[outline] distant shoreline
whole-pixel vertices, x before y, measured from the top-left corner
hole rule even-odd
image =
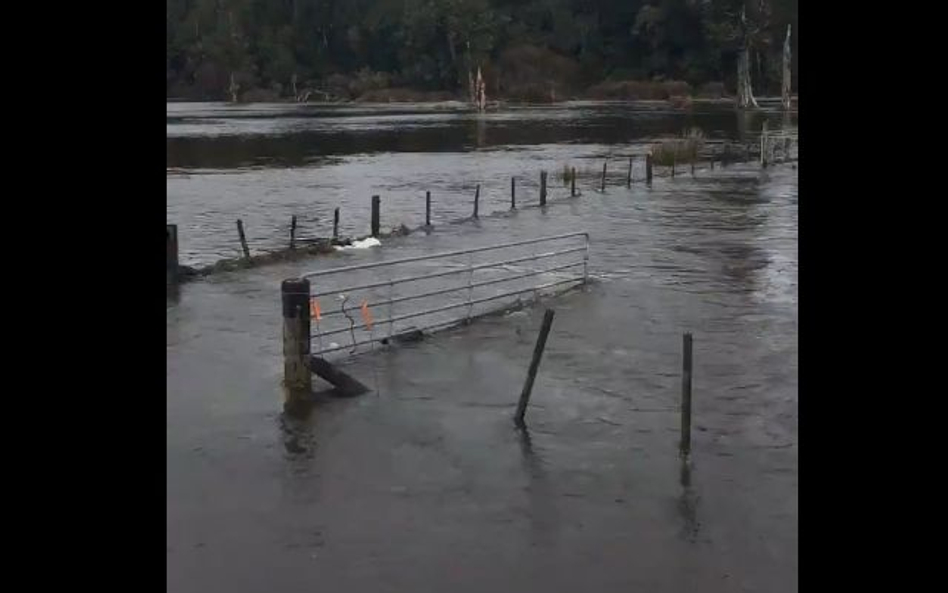
[[[392,98],[385,100],[348,99],[297,101],[285,97],[259,101],[251,101],[245,100],[234,103],[226,100],[204,99],[176,97],[166,97],[166,103],[220,103],[238,106],[260,104],[307,105],[370,105],[453,104],[474,110],[474,107],[462,98],[411,98]],[[572,97],[554,101],[544,101],[540,102],[501,98],[488,101],[488,110],[510,106],[545,106],[564,105],[573,103],[618,104],[661,104],[684,110],[693,105],[728,105],[734,103],[734,97],[712,98],[693,97],[669,99],[640,99]],[[757,97],[758,101],[769,105],[780,102],[780,97]],[[792,96],[791,110],[796,111],[798,102],[797,97]]]

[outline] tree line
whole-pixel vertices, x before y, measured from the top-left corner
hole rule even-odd
[[[754,94],[780,94],[783,45],[788,25],[792,25],[791,43],[796,55],[797,0],[167,0],[167,91],[169,97],[216,100],[306,99],[316,97],[355,98],[384,89],[411,89],[464,97],[475,69],[483,68],[489,95],[563,97],[579,94],[607,81],[683,81],[693,90],[715,83],[733,93],[736,88],[737,65],[742,49],[747,46]],[[742,27],[742,11],[748,24]]]

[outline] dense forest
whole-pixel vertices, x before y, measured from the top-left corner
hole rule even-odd
[[[673,96],[734,94],[736,86],[738,55],[746,44],[754,94],[780,94],[782,54],[788,25],[792,25],[791,45],[796,56],[797,0],[167,0],[167,94],[169,98],[254,101],[277,100],[386,100],[466,97],[472,71],[481,67],[490,98],[548,101],[574,97],[609,98],[667,98]]]

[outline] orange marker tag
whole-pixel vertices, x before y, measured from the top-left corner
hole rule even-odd
[[[310,302],[311,317],[316,319],[317,321],[321,320],[321,311],[317,300],[314,297]]]
[[[362,317],[365,325],[371,332],[372,329],[373,321],[371,313],[368,306],[367,301],[364,300],[362,303],[361,308]]]

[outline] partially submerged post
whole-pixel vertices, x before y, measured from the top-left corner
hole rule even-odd
[[[374,194],[371,199],[371,236],[377,238],[380,233],[380,196]]]
[[[339,207],[336,207],[334,211],[333,234],[333,240],[338,239],[339,235],[338,233],[339,229],[340,209]]]
[[[572,166],[571,173],[571,197],[576,197],[576,168]]]
[[[425,226],[430,228],[431,224],[431,192],[426,190],[426,195]]]
[[[653,174],[652,163],[652,154],[650,153],[646,155],[646,182],[649,187],[652,185]]]
[[[633,163],[633,157],[630,156],[629,160],[629,164],[627,178],[627,188],[631,188],[632,183]]]
[[[603,168],[601,180],[601,192],[603,192],[604,193],[606,185],[607,163],[609,161],[605,161],[603,165]]]
[[[178,233],[178,229],[176,224],[166,224],[166,284],[176,284],[179,278]]]
[[[680,453],[682,457],[686,457],[690,454],[691,446],[691,424],[692,402],[692,333],[685,333],[683,336],[683,365],[682,384]]]
[[[295,236],[297,225],[297,219],[296,215],[292,215],[291,219],[290,234],[290,244],[289,246],[290,250],[295,249]]]
[[[511,209],[516,209],[515,185],[515,177],[511,176]]]
[[[524,417],[539,366],[551,326],[554,315],[554,310],[546,309],[541,330],[536,343],[525,384],[521,393],[514,419],[515,424],[521,428],[525,426]]]
[[[241,246],[244,258],[249,261],[251,257],[245,234],[242,220],[238,219],[236,222]]]
[[[540,205],[545,207],[547,198],[547,171],[541,171],[540,178]]]
[[[309,366],[310,348],[310,283],[308,279],[288,279],[283,281],[281,287],[283,326],[284,384],[286,391],[286,403],[290,404],[298,402],[312,393],[312,378]]]
[[[474,200],[473,213],[473,218],[479,218],[479,202],[480,184],[477,184],[476,189]]]

